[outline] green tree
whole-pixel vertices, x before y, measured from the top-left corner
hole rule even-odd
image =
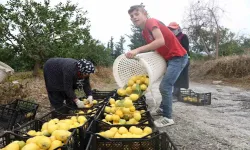
[[[126,35],[129,37],[131,44],[128,45],[128,47],[132,50],[144,45],[145,45],[145,41],[142,35],[142,30],[138,27],[137,27],[134,25],[132,25],[131,28],[132,34],[130,35]]]
[[[113,57],[115,54],[115,52],[114,39],[112,35],[111,38],[109,42],[108,41],[108,45],[107,48],[110,49],[108,50],[112,52],[110,53]]]
[[[115,53],[114,54],[115,58],[122,54],[123,52],[124,54],[124,44],[126,41],[124,37],[122,36],[121,35],[119,42],[116,43],[115,48]]]
[[[9,0],[6,5],[0,5],[1,8],[0,15],[1,20],[0,31],[3,31],[0,34],[1,41],[7,41],[3,44],[9,49],[13,50],[17,58],[18,57],[33,65],[33,75],[38,75],[38,70],[46,59],[56,56],[60,57],[64,57],[73,52],[77,48],[79,47],[79,43],[86,44],[90,41],[91,37],[89,33],[89,29],[88,20],[83,16],[87,13],[78,7],[78,5],[69,3],[69,0],[66,4],[60,3],[52,8],[49,3],[49,1],[44,0],[44,3],[39,3],[32,0],[27,0],[23,1],[19,0]]]

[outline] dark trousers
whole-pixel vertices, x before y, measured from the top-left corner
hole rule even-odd
[[[77,107],[75,103],[70,99],[69,99],[64,91],[48,91],[48,97],[53,108],[56,109],[57,109],[63,106],[64,105],[64,101],[67,102],[65,103],[71,107],[75,108]]]

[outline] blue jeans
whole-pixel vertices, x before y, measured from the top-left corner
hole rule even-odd
[[[169,118],[169,119],[172,118],[172,90],[175,83],[183,69],[186,65],[188,61],[188,57],[189,56],[185,55],[182,57],[175,57],[169,60],[167,70],[160,84],[159,89],[162,96],[162,101],[160,107],[161,108],[163,109],[163,116]]]

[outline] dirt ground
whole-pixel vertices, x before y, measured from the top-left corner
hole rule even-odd
[[[243,89],[220,85],[206,84],[191,82],[189,87],[196,92],[202,92],[200,93],[208,92],[212,92],[212,104],[208,106],[195,106],[193,105],[175,101],[173,105],[173,117],[175,124],[171,126],[159,129],[162,131],[166,131],[178,149],[189,150],[199,150],[203,149],[210,150],[245,150],[250,149],[250,92]],[[158,89],[159,81],[153,85],[154,91],[153,95],[159,105],[161,97]],[[154,106],[151,93],[149,93],[146,95],[148,103],[151,107],[152,110]]]

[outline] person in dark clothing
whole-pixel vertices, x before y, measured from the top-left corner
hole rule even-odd
[[[188,74],[189,66],[190,53],[189,48],[189,40],[186,34],[183,34],[181,29],[179,25],[175,22],[171,22],[168,27],[176,36],[180,43],[187,52],[188,56],[188,62],[184,69],[182,71],[174,85],[174,88],[173,95],[178,98],[180,94],[180,88],[184,88],[188,89],[189,87],[189,72]]]
[[[79,100],[76,96],[74,90],[77,89],[77,83],[80,79],[83,84],[83,89],[87,97],[87,99],[91,104],[93,99],[92,94],[89,78],[89,75],[94,72],[95,69],[93,63],[85,59],[78,60],[70,58],[51,58],[45,62],[44,67],[44,78],[46,87],[48,94],[49,99],[51,104],[54,109],[61,108],[59,107],[63,106],[64,100],[66,101],[66,104],[76,107],[80,108],[84,108],[84,102]]]

